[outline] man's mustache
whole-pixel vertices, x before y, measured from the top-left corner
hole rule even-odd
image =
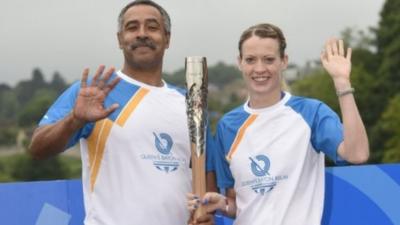
[[[137,39],[137,41],[131,44],[130,47],[131,50],[134,50],[139,47],[148,47],[153,50],[157,49],[156,48],[156,45],[149,39]]]

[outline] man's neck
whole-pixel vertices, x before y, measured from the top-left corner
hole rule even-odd
[[[123,73],[132,78],[138,81],[149,85],[154,86],[160,87],[163,86],[161,68],[149,69],[137,69],[129,67],[125,65],[122,70]]]

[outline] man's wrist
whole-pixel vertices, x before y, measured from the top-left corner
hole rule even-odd
[[[225,205],[226,203],[225,210],[226,214],[230,213],[229,212],[229,203],[228,198],[225,198]]]
[[[229,201],[227,197],[225,196],[223,196],[223,200],[225,204],[224,205],[222,209],[220,210],[227,215],[229,214],[230,207],[229,205]]]
[[[74,129],[78,129],[82,128],[85,124],[85,122],[76,118],[73,111],[70,114],[70,126]]]

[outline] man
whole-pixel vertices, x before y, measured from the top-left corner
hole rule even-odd
[[[166,11],[153,1],[139,0],[130,3],[122,9],[118,19],[119,24],[118,39],[120,48],[125,56],[122,70],[115,72],[113,68],[106,70],[104,66],[100,66],[92,79],[88,79],[88,69],[84,70],[81,82],[76,83],[61,95],[48,111],[33,134],[30,151],[34,158],[45,158],[59,153],[80,141],[82,161],[82,175],[86,216],[85,225],[122,225],[126,224],[169,225],[186,224],[189,218],[189,214],[186,208],[185,196],[191,189],[190,150],[184,95],[164,82],[162,78],[162,66],[164,51],[169,47],[170,35],[170,19]]]

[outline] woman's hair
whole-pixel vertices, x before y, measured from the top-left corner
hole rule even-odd
[[[250,27],[243,32],[240,38],[239,43],[238,45],[239,49],[240,58],[242,58],[242,46],[244,42],[245,41],[255,35],[256,36],[262,38],[270,38],[278,40],[279,44],[280,57],[283,58],[285,54],[286,42],[286,40],[281,30],[281,29],[274,25],[266,23],[261,23],[263,24],[258,24]]]

